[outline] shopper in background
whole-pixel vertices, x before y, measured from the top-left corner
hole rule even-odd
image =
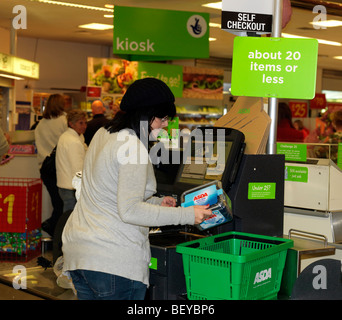
[[[89,121],[88,121],[86,130],[84,134],[85,142],[89,147],[89,145],[91,140],[98,129],[108,123],[110,120],[106,118],[104,114],[106,110],[101,100],[95,100],[92,104],[92,112],[93,118]]]
[[[304,140],[304,136],[303,132],[296,130],[293,125],[292,120],[292,114],[291,110],[287,104],[283,102],[282,102],[278,104],[278,116],[277,137],[277,141],[282,142],[303,142]]]
[[[84,158],[86,153],[87,147],[84,141],[83,133],[85,132],[87,125],[87,116],[85,111],[75,109],[68,112],[67,116],[68,128],[61,136],[58,141],[56,153],[56,167],[58,192],[63,202],[63,212],[73,209],[76,203],[75,190],[72,185],[72,180],[77,172],[82,171]]]
[[[37,149],[37,158],[39,167],[41,167],[42,163],[46,157],[50,155],[52,151],[56,146],[59,138],[68,128],[67,123],[66,115],[64,111],[64,97],[59,94],[53,94],[49,96],[43,113],[43,117],[39,122],[34,132],[35,134],[35,142]],[[58,189],[56,183],[56,175],[50,176],[46,176],[41,174],[41,178],[49,193],[53,209],[51,217],[42,223],[42,229],[53,237],[55,227],[59,218],[63,212],[63,202],[58,193]]]
[[[336,144],[342,142],[342,110],[339,110],[333,113],[332,123],[332,126],[334,130],[334,133],[328,136],[324,141],[329,143]]]
[[[70,272],[79,299],[144,299],[146,287],[149,283],[149,270],[148,266],[150,261],[149,228],[158,226],[200,223],[212,214],[207,206],[181,207],[174,208],[176,201],[171,197],[158,198],[153,196],[156,192],[156,180],[145,142],[152,130],[159,131],[168,124],[168,116],[173,117],[175,113],[174,96],[166,84],[158,79],[146,78],[134,82],[128,89],[123,98],[120,106],[121,110],[108,125],[98,130],[94,137],[85,157],[80,197],[64,228],[62,239],[63,244],[64,270]]]
[[[111,118],[114,118],[116,114],[120,111],[120,103],[118,101],[114,101],[112,105],[110,107],[110,112]]]
[[[309,131],[306,127],[305,129],[303,122],[300,120],[298,119],[293,122],[294,129],[295,128],[297,130],[302,132],[304,137],[304,139],[308,136],[310,132]]]

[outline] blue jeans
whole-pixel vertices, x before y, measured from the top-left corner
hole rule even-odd
[[[63,213],[67,211],[73,210],[77,201],[75,195],[75,190],[66,189],[62,188],[58,188],[58,192],[60,196],[63,201]]]
[[[147,286],[141,282],[132,280],[122,277],[106,273],[86,270],[74,270],[69,272],[72,278],[73,284],[77,292],[77,296],[79,300],[143,300],[145,296]]]

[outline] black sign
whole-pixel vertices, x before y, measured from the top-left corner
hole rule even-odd
[[[253,32],[272,33],[272,23],[273,17],[272,15],[255,13],[235,12],[222,11],[221,22],[221,29],[240,31]]]

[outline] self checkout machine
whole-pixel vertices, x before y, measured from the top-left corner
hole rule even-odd
[[[285,216],[284,221],[284,233],[287,234],[289,229],[298,229],[307,232],[311,232],[324,235],[329,243],[342,243],[342,199],[341,195],[342,181],[342,171],[331,159],[315,158],[307,158],[305,162],[286,161],[285,180],[285,187],[284,212]]]
[[[217,227],[202,231],[193,226],[182,226],[160,227],[161,233],[151,233],[150,238],[152,261],[151,259],[149,299],[179,299],[186,291],[183,269],[182,256],[174,251],[177,244],[193,240],[197,238],[229,231],[236,231],[277,236],[283,233],[283,202],[284,180],[284,155],[244,155],[245,144],[243,135],[240,131],[228,128],[210,127],[199,127],[192,132],[184,150],[174,150],[169,152],[169,159],[173,156],[177,159],[181,159],[179,164],[169,161],[170,164],[161,163],[155,166],[158,196],[169,195],[175,197],[179,206],[182,193],[188,190],[218,179],[231,201],[233,216],[232,221]],[[264,192],[255,190],[261,187],[270,189]]]
[[[342,256],[342,199],[341,195],[342,183],[342,170],[330,159],[309,157],[302,161],[296,161],[286,160],[285,165],[284,215],[284,237],[288,237],[294,240],[294,247],[288,250],[283,279],[279,294],[286,296],[290,296],[295,282],[301,273],[318,260],[327,258],[341,260]],[[326,148],[328,145],[315,145],[313,146],[306,145],[310,148],[306,151],[309,156],[314,155],[311,148]]]

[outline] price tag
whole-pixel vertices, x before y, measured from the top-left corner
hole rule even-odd
[[[292,117],[297,118],[303,118],[307,117],[308,113],[308,103],[306,102],[291,102],[290,100],[289,105],[289,106],[292,112]]]
[[[248,199],[250,200],[265,199],[275,199],[276,183],[249,183],[248,186]]]

